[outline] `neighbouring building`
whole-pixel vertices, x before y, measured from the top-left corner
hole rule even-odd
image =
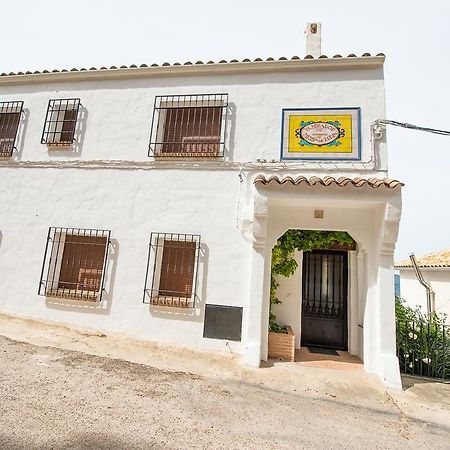
[[[376,374],[388,386],[401,386],[396,354],[393,279],[393,255],[401,212],[401,182],[388,178],[386,137],[377,119],[385,119],[384,54],[323,57],[320,53],[320,24],[307,25],[307,47],[311,54],[303,58],[205,62],[0,74],[0,202],[2,213],[0,225],[0,311],[195,348],[239,353],[246,364],[257,366],[267,358],[271,251],[278,238],[290,229],[347,231],[356,243],[351,251],[327,251],[298,254],[299,270],[279,287],[284,299],[277,312],[280,321],[292,326],[299,347],[303,333],[310,333],[311,345],[328,345],[360,356],[367,371]],[[327,327],[337,330],[324,344],[320,339]]]
[[[435,294],[434,302],[431,306],[432,310],[438,314],[446,315],[446,323],[450,324],[450,250],[442,250],[444,251],[435,252],[419,258],[417,258],[417,263],[425,281],[429,283]],[[406,304],[414,308],[418,306],[423,314],[427,314],[427,300],[426,289],[418,280],[415,274],[411,261],[408,259],[396,263],[394,268],[398,269],[400,276],[400,296],[405,300]]]

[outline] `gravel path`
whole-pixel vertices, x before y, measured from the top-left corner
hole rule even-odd
[[[71,351],[39,347],[0,337],[0,449],[130,449],[147,448],[194,449],[337,448],[419,448],[450,449],[450,433],[442,428],[411,421],[405,418],[393,404],[390,412],[359,408],[328,398],[312,399],[296,393],[285,393],[234,380],[222,381],[187,373],[166,371],[143,365]]]

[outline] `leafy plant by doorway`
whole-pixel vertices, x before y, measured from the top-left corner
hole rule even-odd
[[[277,296],[277,291],[279,284],[276,278],[280,275],[287,277],[291,277],[299,266],[294,257],[296,250],[301,251],[324,250],[337,245],[344,246],[350,246],[354,244],[353,240],[347,232],[335,231],[294,230],[286,231],[278,240],[272,251],[271,277],[270,294],[269,325],[269,331],[280,333],[286,333],[286,327],[281,326],[277,323],[275,315],[272,310],[272,305],[282,303]]]

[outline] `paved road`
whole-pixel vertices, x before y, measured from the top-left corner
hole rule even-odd
[[[187,373],[166,371],[143,365],[71,351],[39,347],[0,337],[0,449],[167,449],[266,449],[327,448],[358,449],[417,448],[450,449],[450,432],[443,428],[409,420],[393,404],[382,410],[357,407],[330,397],[316,399],[294,392],[285,393],[238,380],[221,381]]]

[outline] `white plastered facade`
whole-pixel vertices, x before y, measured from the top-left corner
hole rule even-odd
[[[277,239],[289,228],[349,231],[359,246],[350,256],[350,310],[349,350],[363,359],[366,370],[376,374],[389,386],[399,387],[400,381],[395,346],[392,259],[401,207],[400,188],[263,186],[252,184],[256,174],[383,178],[387,173],[385,137],[372,145],[370,127],[374,120],[385,117],[383,69],[383,57],[336,62],[310,61],[303,63],[255,64],[254,68],[229,70],[229,66],[183,70],[172,67],[164,75],[150,70],[131,76],[125,71],[96,77],[90,73],[74,75],[56,74],[0,82],[0,101],[24,100],[24,114],[19,131],[17,151],[12,159],[0,161],[0,203],[2,211],[0,230],[0,311],[195,348],[240,353],[246,363],[258,366],[267,356],[268,286],[270,275],[270,252]],[[225,158],[213,161],[155,161],[147,156],[152,111],[155,95],[227,92],[229,100]],[[103,301],[99,304],[54,300],[37,295],[48,227],[74,227],[112,230]],[[361,107],[361,160],[350,163],[280,162],[280,132],[282,107]],[[190,310],[150,307],[142,302],[149,239],[151,231],[200,234],[201,242],[196,309]],[[70,150],[49,150],[39,142],[49,98],[81,98],[77,144]],[[203,338],[204,308],[207,303],[243,307],[241,342]],[[324,210],[324,219],[316,220],[312,213],[317,206]],[[300,302],[301,291],[292,295]]]
[[[420,269],[425,280],[430,283],[435,293],[435,300],[434,308],[436,313],[446,316],[446,323],[450,325],[450,267],[440,267],[436,268],[430,267],[424,267]],[[408,305],[414,308],[419,306],[422,313],[427,314],[427,297],[425,287],[420,284],[412,268],[399,268],[400,276],[400,295]]]

